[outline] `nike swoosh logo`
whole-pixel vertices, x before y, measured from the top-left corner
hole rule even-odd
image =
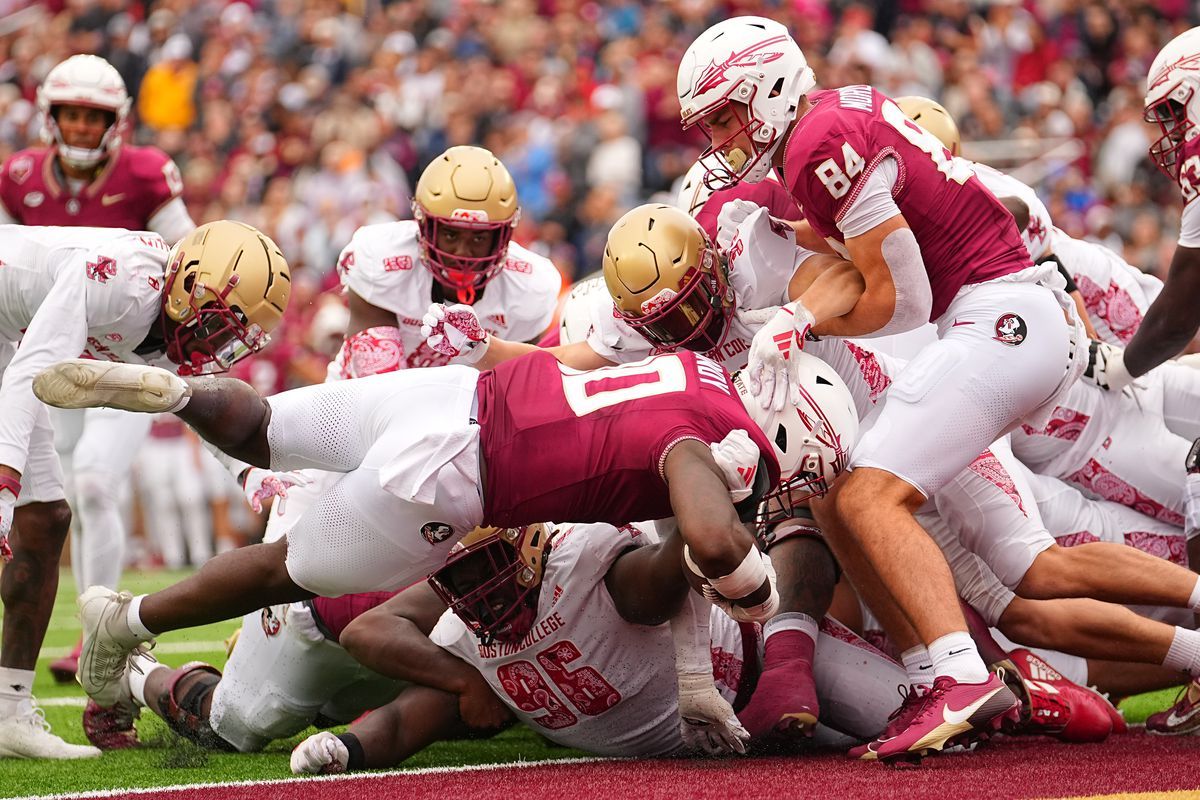
[[[971,321],[964,321],[962,322],[956,321],[952,323],[952,327],[956,327],[970,325],[976,324]]]
[[[917,668],[921,671],[924,671],[929,670],[933,668],[932,664],[928,665],[922,665]]]
[[[112,195],[102,195],[101,200],[102,206],[110,206],[122,200],[125,196],[124,192]]]
[[[963,648],[956,651],[950,651],[947,656],[954,656],[968,651],[971,648]]]
[[[985,703],[1001,689],[997,688],[962,709],[958,710],[951,709],[948,705],[943,708],[943,718],[946,723],[953,725],[958,725],[964,723]]]
[[[1199,705],[1181,717],[1176,715],[1174,711],[1171,712],[1167,720],[1167,725],[1174,726],[1190,721],[1200,707]]]

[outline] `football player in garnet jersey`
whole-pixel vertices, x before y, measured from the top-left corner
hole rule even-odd
[[[0,756],[66,758],[96,755],[99,751],[69,745],[48,732],[30,694],[32,672],[48,624],[57,586],[59,557],[71,519],[47,413],[29,389],[35,374],[50,364],[83,353],[100,363],[159,361],[170,364],[173,371],[191,375],[223,370],[242,356],[262,347],[287,306],[291,286],[287,264],[275,244],[255,229],[237,222],[217,221],[198,228],[171,249],[157,234],[113,229],[0,226],[0,248],[5,260],[0,275],[0,553],[10,562],[0,574],[0,596],[4,604],[3,641],[0,650]]]
[[[37,91],[37,103],[45,146],[26,149],[11,156],[0,168],[0,222],[44,226],[83,226],[155,231],[171,246],[195,227],[181,196],[182,183],[177,165],[158,148],[123,144],[131,104],[120,74],[105,59],[92,55],[74,55],[52,68]],[[78,591],[96,583],[116,587],[121,574],[126,533],[117,495],[110,487],[127,483],[134,457],[149,431],[149,418],[103,409],[85,411],[55,411],[50,415],[60,453],[70,454],[68,490],[76,520],[72,528],[72,565]],[[49,668],[59,682],[73,682],[79,648],[70,655],[52,662]]]
[[[343,645],[362,662],[414,683],[395,701],[337,736],[327,732],[310,737],[293,751],[292,768],[295,773],[333,772],[395,765],[431,743],[517,718],[558,744],[610,756],[657,757],[710,748],[681,717],[686,686],[676,678],[676,658],[666,621],[690,594],[680,568],[679,538],[652,544],[637,526],[573,525],[549,531],[512,530],[471,535],[435,575],[356,619],[343,631]],[[827,617],[821,624],[817,688],[831,710],[824,722],[858,739],[873,736],[884,724],[903,670],[838,623]],[[742,708],[761,668],[761,651],[755,626],[737,623],[714,608],[706,607],[703,661],[706,682],[733,708]]]
[[[946,561],[911,513],[1007,429],[1023,420],[1039,422],[1082,369],[1086,342],[1069,296],[1039,283],[1046,275],[1034,267],[1005,207],[975,178],[968,162],[953,159],[938,140],[907,118],[891,100],[866,85],[816,93],[814,75],[785,27],[767,18],[736,16],[703,32],[684,53],[677,76],[683,126],[701,125],[712,141],[704,159],[713,182],[760,181],[774,168],[807,217],[804,225],[853,262],[865,279],[866,289],[850,312],[815,327],[815,333],[838,336],[896,334],[936,320],[941,338],[925,346],[891,385],[877,416],[856,445],[849,473],[824,502],[827,532],[839,559],[872,608],[883,610],[885,628],[911,623],[931,652],[937,677],[922,714],[878,751],[882,759],[904,758],[921,749],[940,750],[948,739],[995,723],[1017,700],[985,666],[969,637]],[[776,376],[786,374],[791,354],[817,322],[802,303],[792,302],[759,331],[751,347],[747,377],[763,402],[780,408],[787,399]]]
[[[840,411],[807,404],[802,411],[828,420],[814,436],[800,407],[780,414],[746,402],[747,390],[705,357],[685,352],[590,372],[565,369],[549,354],[535,353],[482,373],[468,367],[410,370],[300,389],[263,399],[247,385],[222,377],[188,382],[160,369],[71,359],[41,373],[34,391],[42,401],[59,406],[105,405],[146,412],[173,411],[223,451],[259,466],[314,467],[342,473],[284,539],[219,555],[192,577],[164,591],[136,598],[94,586],[80,598],[85,638],[80,673],[85,690],[104,707],[120,701],[126,654],[159,632],[229,618],[269,604],[362,591],[398,589],[436,568],[456,541],[485,520],[507,528],[554,518],[624,524],[634,520],[676,518],[689,568],[708,582],[713,599],[737,619],[762,620],[774,616],[779,596],[734,500],[754,509],[762,497],[797,489],[798,499],[808,496],[834,477],[858,424],[847,392]],[[849,419],[841,430],[831,420]]]

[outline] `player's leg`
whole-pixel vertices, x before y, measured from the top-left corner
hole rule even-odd
[[[1200,369],[1169,361],[1154,370],[1148,375],[1139,380],[1154,380],[1161,383],[1163,395],[1162,409],[1164,422],[1171,432],[1190,442],[1200,436],[1200,415],[1196,415],[1196,409],[1200,403]]]
[[[32,431],[20,503],[16,509],[10,539],[14,559],[0,570],[0,599],[3,603],[3,633],[0,642],[0,757],[37,758],[81,758],[99,755],[95,748],[72,745],[53,735],[45,724],[31,692],[36,662],[48,627],[58,583],[61,552],[70,526],[71,512],[64,498],[63,479],[53,447],[53,434],[43,408]]]
[[[186,464],[186,453],[180,449],[178,439],[150,437],[139,455],[138,486],[149,539],[158,550],[164,565],[170,569],[179,569],[186,564],[182,522],[175,500],[175,494],[181,462]]]

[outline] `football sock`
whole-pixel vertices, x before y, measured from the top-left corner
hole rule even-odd
[[[167,669],[167,667],[151,657],[140,653],[135,653],[130,657],[128,671],[131,693],[133,698],[138,705],[144,707],[148,705],[145,696],[145,687],[150,674],[159,669]]]
[[[18,715],[29,703],[31,696],[31,689],[35,676],[34,671],[11,668],[0,668],[0,719],[7,719]]]
[[[987,680],[989,674],[969,634],[965,631],[957,631],[938,638],[928,645],[928,650],[934,666],[933,671],[936,677],[948,676],[961,683],[981,683]]]
[[[933,662],[928,649],[923,645],[917,645],[901,653],[901,659],[908,676],[909,682],[913,688],[930,687],[933,681]]]
[[[146,595],[137,595],[131,600],[126,617],[127,626],[131,634],[140,641],[148,641],[154,638],[155,634],[148,629],[142,622],[140,616],[140,606]]]
[[[773,617],[764,624],[764,668],[783,661],[801,660],[811,665],[814,655],[816,640],[819,634],[817,621],[805,614],[797,612],[786,612]]]
[[[1200,677],[1200,632],[1185,629],[1177,626],[1175,630],[1175,635],[1162,665],[1168,668],[1185,672],[1194,677]]]

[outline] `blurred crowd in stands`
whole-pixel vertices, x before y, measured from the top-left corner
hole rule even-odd
[[[867,82],[894,96],[920,93],[941,100],[963,129],[966,155],[997,164],[1038,187],[1060,228],[1105,242],[1145,270],[1163,273],[1174,242],[1178,191],[1154,170],[1146,154],[1150,129],[1140,119],[1146,71],[1161,45],[1197,21],[1186,0],[895,0],[872,3],[770,0],[604,0],[255,0],[249,3],[220,0],[53,0],[29,5],[0,0],[0,158],[36,139],[35,91],[47,70],[71,53],[97,52],[119,68],[135,101],[133,141],[166,149],[182,168],[187,203],[197,223],[228,216],[257,225],[279,242],[296,272],[298,324],[284,337],[307,352],[315,347],[307,325],[323,305],[309,300],[336,285],[336,258],[358,225],[409,216],[410,189],[428,160],[451,144],[478,143],[496,152],[517,180],[524,215],[516,239],[552,257],[568,282],[597,268],[609,225],[630,206],[656,195],[665,198],[699,151],[698,133],[680,131],[674,86],[677,61],[688,41],[710,24],[730,14],[761,13],[789,24],[824,87]],[[314,362],[292,368],[284,358],[280,387],[319,378],[322,368]]]

